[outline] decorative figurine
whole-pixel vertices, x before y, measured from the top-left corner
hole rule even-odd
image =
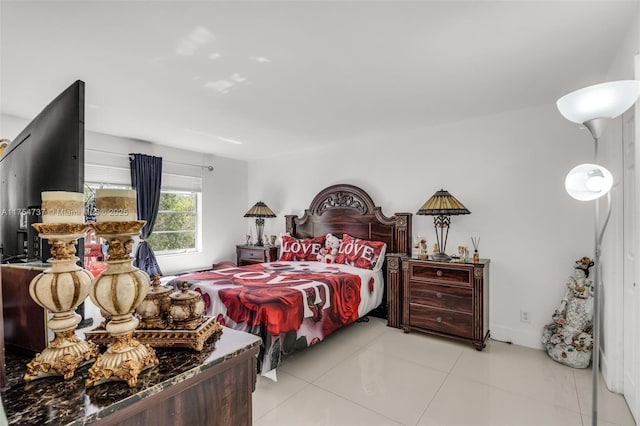
[[[544,326],[542,342],[545,346],[550,357],[556,361],[575,368],[586,368],[590,365],[593,343],[592,319],[593,315],[593,281],[589,278],[589,268],[595,264],[589,257],[584,257],[576,261],[574,276],[570,277],[567,283],[567,292],[560,305],[555,311],[552,317],[553,322]]]
[[[460,262],[465,263],[467,262],[469,253],[468,247],[464,246],[458,246],[458,252],[460,260]]]

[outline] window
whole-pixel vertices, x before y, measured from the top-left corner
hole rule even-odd
[[[159,211],[156,220],[153,232],[148,240],[156,253],[166,252],[180,250],[195,250],[197,246],[197,193],[194,192],[162,191],[159,206]]]
[[[152,234],[148,241],[157,255],[186,251],[197,251],[198,237],[198,199],[201,192],[189,191],[161,190],[159,210]],[[85,183],[85,200],[90,200],[96,189],[105,188],[131,189],[131,186],[112,184]]]

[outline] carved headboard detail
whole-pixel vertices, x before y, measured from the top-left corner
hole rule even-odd
[[[307,238],[332,233],[340,237],[344,232],[355,237],[369,240],[384,241],[387,245],[387,253],[393,252],[411,254],[411,213],[396,213],[392,216],[388,217],[382,213],[381,207],[376,206],[369,195],[359,187],[346,184],[340,184],[327,187],[318,193],[313,199],[309,207],[302,216],[286,215],[286,230],[293,236],[299,238]]]

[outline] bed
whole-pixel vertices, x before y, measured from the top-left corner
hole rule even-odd
[[[377,316],[386,316],[387,306],[385,278],[386,268],[385,253],[409,253],[411,245],[411,213],[397,213],[387,218],[364,190],[352,185],[341,184],[328,187],[318,193],[302,216],[286,215],[286,234],[282,237],[281,252],[279,261],[238,267],[226,265],[211,270],[181,275],[171,279],[170,284],[177,288],[187,281],[191,289],[201,293],[206,305],[205,315],[212,316],[223,325],[260,336],[263,341],[258,361],[261,374],[275,378],[275,368],[279,366],[286,355],[319,342],[335,331],[373,313]],[[316,261],[317,252],[322,251],[328,235],[340,237],[342,244],[333,264]]]

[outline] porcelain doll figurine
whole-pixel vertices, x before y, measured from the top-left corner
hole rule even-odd
[[[591,360],[593,338],[592,329],[593,305],[593,282],[589,277],[589,268],[595,264],[591,259],[585,257],[576,261],[574,276],[570,277],[567,283],[567,291],[559,306],[555,311],[552,317],[553,322],[544,326],[542,341],[552,359],[575,368],[587,368]]]

